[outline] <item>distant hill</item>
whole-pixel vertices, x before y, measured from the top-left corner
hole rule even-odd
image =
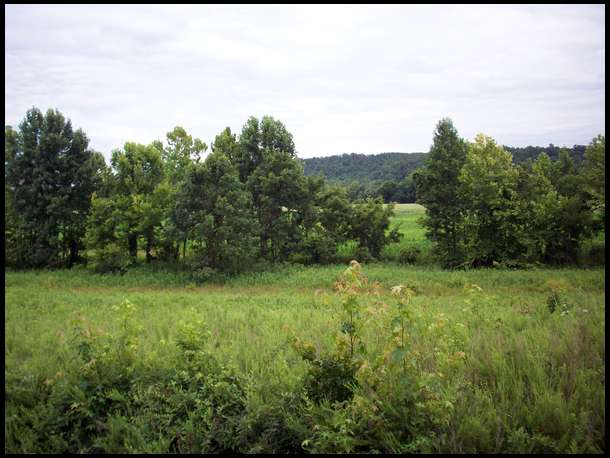
[[[423,165],[428,153],[417,152],[413,153],[388,152],[377,154],[354,154],[356,153],[302,159],[305,175],[313,175],[321,173],[330,181],[347,183],[352,182],[366,183],[388,181],[401,181],[413,171]],[[529,159],[535,160],[540,153],[546,152],[552,160],[556,160],[562,148],[552,145],[545,147],[511,147],[505,146],[504,148],[512,153],[514,162],[519,163]],[[586,145],[575,145],[571,148],[567,148],[576,164],[582,162]]]
[[[328,180],[341,182],[356,181],[362,182],[391,180],[400,181],[411,172],[422,165],[428,153],[393,153],[370,154],[346,154],[317,158],[303,159],[305,175],[313,175],[323,173]]]

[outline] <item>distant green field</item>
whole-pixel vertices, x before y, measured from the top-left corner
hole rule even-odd
[[[404,236],[404,241],[413,244],[426,245],[428,241],[425,237],[425,230],[418,221],[425,215],[425,208],[418,204],[406,203],[408,204],[395,204],[394,210],[395,212],[395,217],[393,217],[390,228],[399,227],[401,232]]]
[[[431,243],[425,238],[425,230],[420,223],[420,219],[425,215],[425,208],[421,205],[413,203],[395,204],[394,208],[395,214],[391,221],[390,229],[398,228],[403,237],[398,243],[391,243],[384,247],[382,254],[383,259],[393,261],[399,261],[401,249],[409,248],[416,248],[422,253],[428,253],[431,247]],[[427,263],[425,259],[420,254],[419,263]]]

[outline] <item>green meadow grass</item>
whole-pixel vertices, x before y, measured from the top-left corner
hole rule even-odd
[[[499,269],[444,271],[432,264],[408,266],[392,262],[362,263],[370,284],[377,284],[377,293],[360,297],[366,321],[361,335],[371,362],[386,351],[391,340],[391,318],[396,306],[390,288],[401,283],[416,292],[409,306],[414,322],[408,333],[418,381],[432,384],[447,406],[440,434],[426,439],[429,451],[455,453],[482,452],[605,452],[605,267],[513,270]],[[209,335],[204,348],[247,381],[246,414],[265,418],[270,407],[281,402],[283,394],[296,390],[310,367],[289,344],[291,334],[312,341],[319,352],[332,351],[341,322],[341,299],[331,286],[346,267],[345,263],[325,266],[280,265],[201,285],[194,284],[185,271],[156,271],[146,266],[135,267],[123,275],[100,275],[83,268],[5,273],[5,452],[20,453],[47,451],[44,434],[33,432],[48,414],[40,402],[59,378],[82,371],[75,342],[75,322],[84,319],[92,331],[118,336],[122,325],[115,307],[127,300],[135,305],[134,320],[138,329],[137,358],[141,367],[171,372],[175,366],[180,326],[201,320]],[[391,251],[410,244],[426,250],[427,242],[417,221],[423,214],[423,207],[413,204],[398,204],[392,226],[399,225],[404,237]],[[145,442],[120,440],[109,451],[168,451],[162,441],[143,448]],[[318,445],[313,451],[344,451],[338,439],[330,446],[311,431],[304,431],[302,437]],[[332,437],[346,439],[345,423],[333,423]],[[398,444],[383,451],[403,451]],[[549,304],[557,298],[553,312]]]
[[[405,204],[395,204],[394,208],[395,216],[391,219],[390,229],[397,228],[402,235],[401,241],[392,243],[385,246],[381,254],[383,259],[393,261],[399,261],[401,250],[410,249],[417,249],[421,253],[418,260],[418,264],[428,264],[433,263],[429,256],[431,245],[430,241],[425,236],[425,231],[420,222],[421,218],[425,215],[425,208],[419,204],[411,203]]]
[[[490,407],[496,416],[514,424],[516,430],[529,424],[548,424],[547,436],[561,440],[572,434],[578,450],[599,450],[600,425],[604,425],[605,343],[605,286],[604,269],[487,270],[447,272],[434,268],[410,267],[382,263],[363,265],[370,282],[380,283],[380,297],[363,300],[368,307],[382,300],[391,304],[390,287],[402,283],[417,291],[411,306],[417,322],[413,345],[420,350],[427,371],[433,373],[442,370],[435,360],[438,352],[463,351],[468,357],[452,379],[443,379],[447,389],[460,378],[485,383],[460,401],[444,447],[451,452],[493,450],[492,431],[486,431]],[[194,286],[184,277],[147,272],[145,268],[135,269],[122,276],[92,274],[85,269],[5,273],[5,387],[8,398],[5,420],[19,411],[18,403],[60,372],[74,370],[75,351],[70,341],[75,313],[83,316],[96,328],[112,334],[118,331],[112,307],[127,299],[137,307],[136,320],[142,327],[139,354],[142,360],[154,359],[171,369],[175,346],[177,322],[202,319],[211,334],[207,349],[251,381],[251,402],[272,402],[277,393],[293,389],[308,367],[288,344],[286,326],[297,335],[312,340],[321,349],[331,349],[339,323],[339,300],[330,285],[345,268],[343,264],[321,267],[287,267],[239,276],[221,284]],[[389,337],[389,324],[382,319],[363,332],[371,353],[381,352]],[[563,297],[569,308],[566,314],[548,312],[549,281],[562,285]],[[433,328],[440,318],[446,329],[442,333]],[[484,434],[478,440],[468,435]],[[472,428],[463,432],[465,422]],[[589,428],[588,434],[576,429]]]

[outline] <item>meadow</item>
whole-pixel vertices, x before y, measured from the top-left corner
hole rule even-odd
[[[605,268],[573,268],[492,269],[444,271],[432,264],[408,265],[388,261],[360,264],[364,280],[352,297],[338,286],[348,264],[322,266],[280,265],[205,284],[194,283],[187,273],[136,267],[123,275],[95,274],[83,266],[69,270],[5,271],[5,453],[58,452],[272,452],[397,452],[521,452],[605,452]],[[415,245],[423,251],[429,246],[417,221],[424,209],[413,204],[401,204],[392,225],[399,224],[406,238],[386,250]],[[359,341],[358,356],[345,357],[348,338]],[[346,313],[358,318],[346,331]]]

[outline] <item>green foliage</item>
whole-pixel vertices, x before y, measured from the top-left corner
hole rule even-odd
[[[521,253],[521,234],[522,224],[519,217],[517,186],[518,173],[512,162],[510,153],[506,152],[489,137],[479,134],[473,143],[468,144],[468,152],[459,176],[460,195],[463,200],[464,214],[462,225],[464,247],[467,263],[474,265],[490,266],[494,263],[517,258]]]
[[[337,249],[336,241],[331,232],[325,230],[319,226],[316,226],[306,234],[300,245],[300,249],[297,255],[300,255],[300,259],[293,256],[291,260],[296,261],[297,259],[304,264],[327,264],[335,260]]]
[[[549,312],[553,313],[558,310],[560,311],[562,316],[568,313],[569,306],[568,305],[565,298],[565,294],[567,287],[566,282],[551,280],[546,282],[546,286],[549,291],[546,302]]]
[[[98,273],[124,273],[127,269],[131,262],[124,247],[115,242],[107,243],[96,251],[91,263],[94,271]]]
[[[415,264],[419,259],[421,255],[421,249],[417,247],[411,246],[407,246],[401,248],[399,252],[399,256],[398,261],[402,264]]]
[[[350,237],[358,241],[360,246],[367,249],[373,257],[377,258],[386,244],[391,241],[396,241],[397,232],[391,232],[389,236],[386,235],[386,231],[389,227],[390,223],[390,219],[394,214],[394,208],[393,204],[386,205],[379,199],[368,199],[364,203],[354,205],[354,211],[351,222],[350,233]]]
[[[351,201],[361,200],[370,197],[383,197],[386,203],[393,202],[403,203],[416,201],[415,189],[412,177],[425,166],[430,153],[400,153],[356,154],[352,153],[315,158],[307,158],[302,160],[306,176],[317,175],[323,175],[330,182],[343,185],[348,188]],[[541,154],[546,154],[554,161],[558,160],[563,152],[575,163],[579,165],[583,162],[586,145],[575,145],[571,148],[560,148],[551,144],[546,147],[529,146],[525,147],[512,147],[504,146],[504,149],[512,154],[515,165],[534,160]],[[387,194],[383,196],[383,189],[387,190]]]
[[[167,146],[161,149],[162,161],[163,159],[165,173],[172,185],[176,185],[182,181],[189,166],[194,162],[199,162],[201,155],[208,149],[206,144],[197,138],[193,139],[192,136],[188,135],[184,128],[177,126],[173,130],[167,133]]]
[[[605,135],[599,135],[594,138],[585,151],[584,166],[585,186],[585,190],[588,194],[592,211],[594,215],[594,219],[598,226],[605,228]]]
[[[591,197],[586,191],[586,176],[577,170],[565,152],[561,152],[557,162],[551,162],[547,155],[542,155],[532,164],[526,164],[520,168],[518,191],[520,199],[519,206],[519,215],[522,220],[523,228],[521,239],[526,251],[524,256],[527,260],[552,264],[563,264],[576,263],[584,241],[601,228],[595,219]]]
[[[353,153],[316,158],[308,158],[303,160],[305,174],[309,176],[322,173],[329,181],[345,183],[352,182],[366,183],[373,182],[393,181],[398,182],[402,180],[414,170],[422,165],[427,153],[407,153],[355,154]]]
[[[31,108],[16,131],[7,126],[5,130],[5,202],[9,211],[5,216],[9,232],[5,238],[9,255],[6,260],[15,267],[70,266],[82,260],[79,252],[82,248],[81,240],[85,230],[84,222],[89,211],[91,194],[95,191],[97,184],[97,175],[104,166],[102,157],[88,148],[88,139],[81,129],[73,130],[71,122],[56,110],[49,110],[44,115],[36,108]]]
[[[436,126],[433,142],[425,167],[414,176],[418,203],[426,207],[426,215],[422,222],[426,229],[426,236],[433,241],[435,251],[440,257],[444,266],[453,267],[463,262],[463,248],[461,243],[463,231],[462,220],[462,210],[465,203],[464,197],[460,195],[461,186],[459,176],[462,167],[466,161],[466,143],[459,137],[451,119],[442,119]]]
[[[239,271],[250,265],[255,255],[256,233],[258,228],[250,204],[250,197],[239,180],[237,171],[228,158],[219,150],[208,156],[203,163],[194,165],[189,171],[181,195],[181,205],[192,220],[191,239],[199,245],[199,257],[201,266],[232,273]]]
[[[358,295],[368,284],[368,279],[363,273],[360,264],[353,259],[348,267],[334,284],[334,288],[341,296],[341,306],[342,312],[340,330],[336,338],[336,348],[334,352],[328,353],[317,352],[313,344],[293,335],[291,343],[293,347],[303,359],[310,363],[310,367],[303,381],[304,390],[308,398],[318,403],[324,401],[332,403],[347,401],[352,397],[353,388],[357,383],[355,376],[358,369],[362,363],[362,356],[365,350],[361,337],[364,323],[362,309]]]
[[[127,141],[123,149],[113,151],[110,167],[106,166],[102,155],[87,149],[88,140],[81,130],[75,131],[59,112],[51,110],[45,115],[33,107],[17,130],[5,126],[5,261],[12,267],[72,265],[86,259],[80,254],[84,247],[95,270],[102,271],[125,271],[124,258],[118,251],[126,250],[134,267],[144,255],[147,262],[176,269],[182,252],[182,268],[192,268],[193,279],[205,281],[269,262],[324,263],[355,258],[365,261],[384,259],[404,263],[431,263],[437,260],[444,266],[524,266],[542,263],[604,262],[599,249],[588,243],[605,228],[604,171],[605,138],[599,135],[586,150],[584,162],[579,160],[581,147],[519,150],[519,160],[528,159],[516,170],[510,157],[489,138],[479,137],[467,148],[448,118],[439,122],[424,166],[402,168],[401,155],[389,154],[388,170],[398,171],[398,175],[343,186],[325,183],[323,176],[306,176],[297,155],[292,135],[278,119],[249,117],[238,138],[228,127],[212,143],[213,154],[201,161],[207,145],[178,126],[166,134],[166,145],[157,140],[146,146]],[[394,207],[381,202],[413,200],[416,187],[427,212],[422,221],[430,244],[421,242],[397,223],[390,225]],[[535,154],[543,152],[533,164],[529,159]],[[192,174],[203,174],[195,185]],[[418,160],[412,154],[408,162],[412,165]],[[356,160],[361,156],[347,156],[343,159]],[[217,179],[225,171],[228,178]]]
[[[263,158],[247,181],[247,187],[252,194],[255,211],[257,215],[261,230],[260,237],[260,253],[262,257],[275,261],[285,259],[293,246],[293,241],[299,237],[299,224],[304,211],[313,197],[307,193],[307,182],[304,177],[302,168],[289,152],[275,149],[263,149]]]

